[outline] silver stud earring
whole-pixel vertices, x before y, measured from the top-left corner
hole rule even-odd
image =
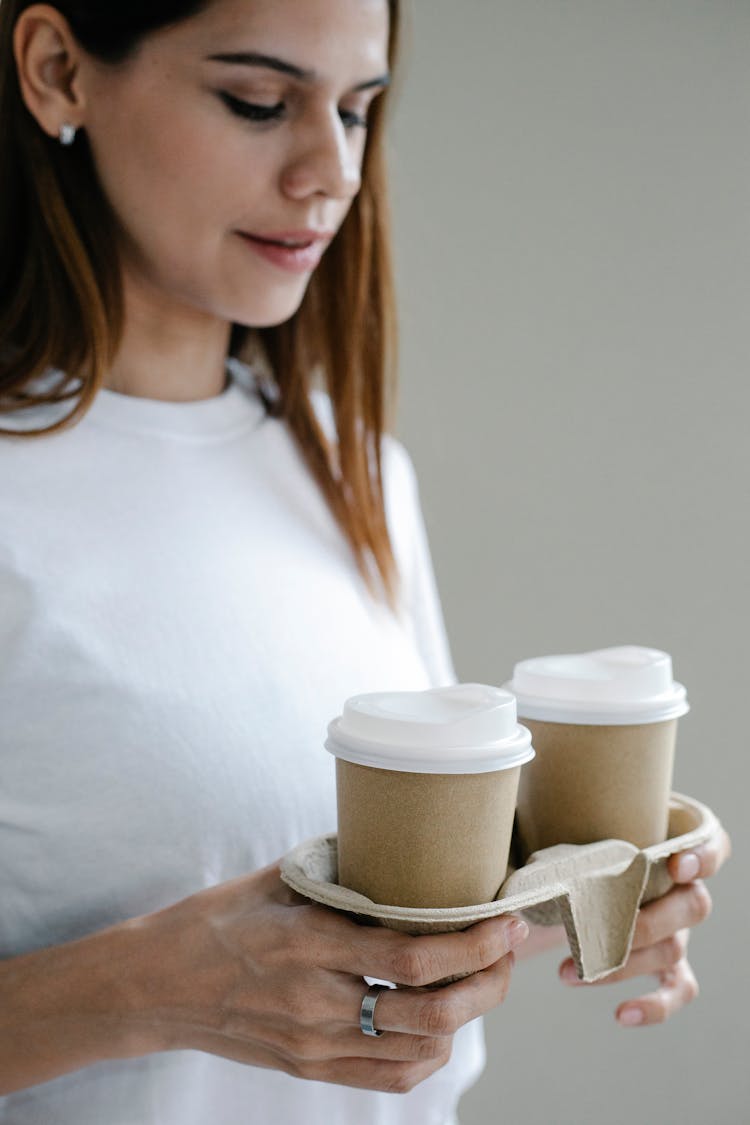
[[[77,127],[68,123],[63,123],[59,129],[59,140],[61,145],[66,146],[72,145],[75,139],[77,131]]]

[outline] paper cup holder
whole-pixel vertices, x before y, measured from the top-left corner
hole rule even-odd
[[[670,854],[695,848],[710,838],[719,824],[712,810],[692,799],[674,792],[670,797],[669,836],[665,842],[642,850],[622,840],[608,840],[586,845],[559,845],[533,854],[524,866],[509,873],[493,902],[473,906],[433,909],[381,905],[337,883],[336,834],[319,837],[299,845],[282,860],[281,877],[291,888],[304,897],[354,916],[358,920],[414,934],[460,931],[481,920],[508,913],[522,914],[531,922],[546,925],[563,923],[580,979],[591,983],[619,969],[628,959],[639,905],[665,893],[672,884],[665,863]]]

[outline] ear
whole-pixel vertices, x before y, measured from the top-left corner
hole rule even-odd
[[[79,77],[82,52],[66,20],[58,10],[47,4],[33,4],[21,13],[14,28],[13,46],[22,97],[28,109],[45,133],[56,138],[63,123],[78,126],[82,124],[86,104]]]

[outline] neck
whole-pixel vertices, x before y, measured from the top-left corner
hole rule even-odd
[[[190,308],[165,308],[153,293],[147,294],[125,284],[125,328],[119,350],[104,382],[105,387],[119,393],[138,397],[178,402],[196,401],[217,396],[225,389],[227,379],[225,365],[231,328],[229,323]]]

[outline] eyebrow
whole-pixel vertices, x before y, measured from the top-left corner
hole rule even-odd
[[[208,60],[232,64],[271,69],[306,83],[312,83],[317,79],[316,71],[304,69],[277,57],[254,52],[240,52],[238,53],[225,53],[208,56]],[[352,88],[356,91],[361,91],[373,88],[384,88],[390,84],[390,75],[386,73],[377,77],[358,84]]]

